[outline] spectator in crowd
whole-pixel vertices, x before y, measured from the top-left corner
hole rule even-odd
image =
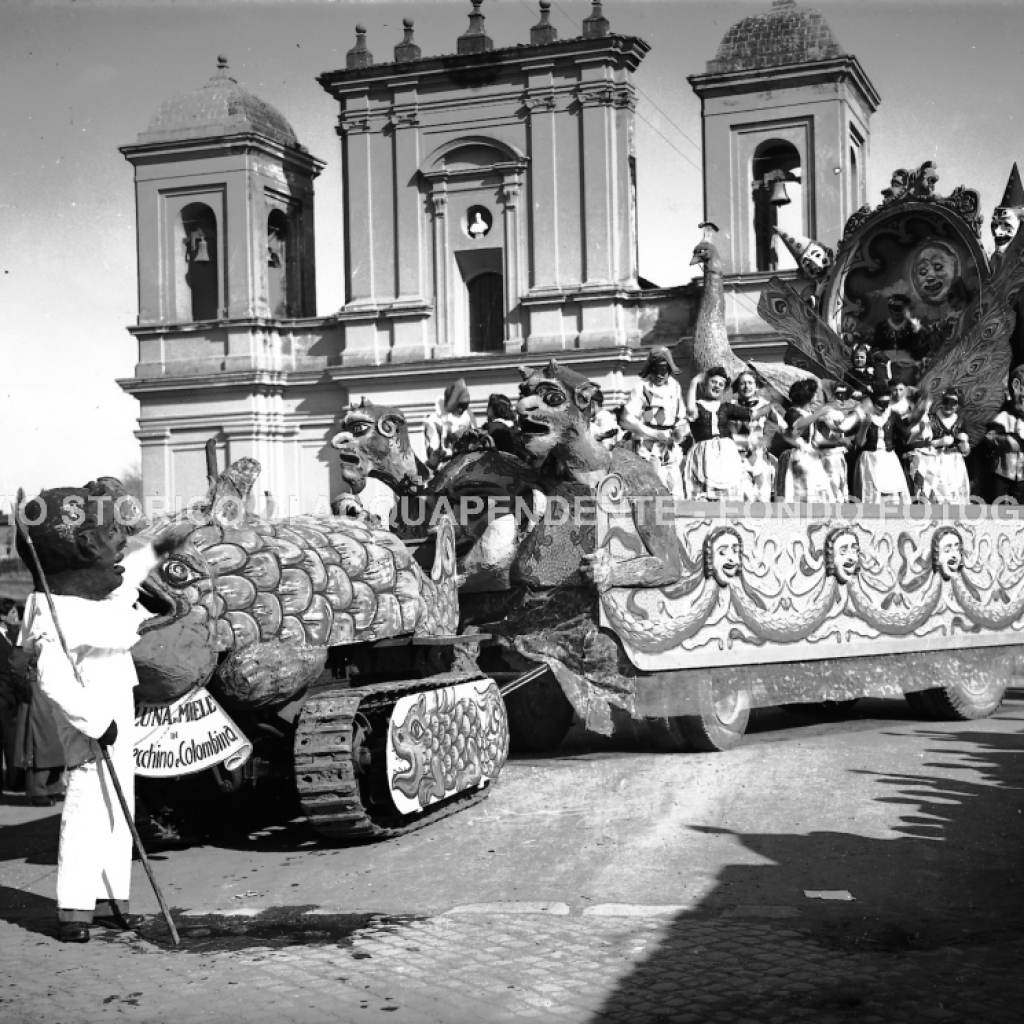
[[[0,729],[2,733],[2,783],[0,789],[11,792],[22,792],[25,787],[23,773],[17,766],[16,757],[18,709],[19,702],[15,678],[11,666],[12,657],[18,637],[20,619],[15,601],[6,597],[0,601]]]
[[[19,699],[15,761],[25,771],[25,789],[29,804],[33,806],[53,806],[64,794],[64,754],[52,705],[39,691],[35,660],[20,646],[15,648],[11,658],[11,669]]]

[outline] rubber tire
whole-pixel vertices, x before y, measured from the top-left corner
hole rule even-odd
[[[725,700],[715,703],[711,681],[702,682],[699,689],[701,714],[679,716],[680,726],[693,748],[701,752],[724,752],[737,746],[743,739],[750,717],[750,697],[744,689],[736,690]]]
[[[858,702],[860,698],[852,698],[840,700],[828,700],[798,703],[789,703],[782,705],[785,710],[797,714],[812,714],[823,715],[833,719],[840,720],[846,717]]]
[[[959,681],[950,686],[904,694],[914,711],[932,719],[946,721],[963,721],[984,719],[995,713],[1002,703],[1007,686],[1006,680],[993,677],[983,686],[972,690]]]
[[[543,753],[557,749],[572,725],[574,710],[557,681],[549,671],[542,676],[504,697],[509,725],[510,739],[510,751],[516,753]]]
[[[692,752],[693,748],[683,724],[683,716],[671,716],[646,720],[652,742],[657,750],[668,753]]]

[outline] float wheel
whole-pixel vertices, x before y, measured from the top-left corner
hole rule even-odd
[[[666,717],[647,719],[646,721],[654,746],[660,751],[672,753],[688,752],[694,750],[684,726],[683,716],[670,716]]]
[[[908,702],[915,711],[937,720],[954,721],[976,720],[990,717],[1000,706],[1004,697],[1007,685],[1006,679],[997,673],[980,673],[972,676],[962,677],[952,682],[948,686],[905,694]]]
[[[741,742],[747,727],[750,715],[750,694],[744,689],[738,688],[716,701],[710,680],[703,680],[699,687],[700,714],[679,716],[680,725],[693,748],[703,752],[719,752],[731,749]]]

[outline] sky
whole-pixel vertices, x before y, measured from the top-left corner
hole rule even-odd
[[[404,3],[330,0],[0,0],[0,205],[5,244],[0,260],[0,433],[0,501],[21,486],[31,494],[43,487],[78,485],[99,475],[119,475],[138,461],[137,404],[115,381],[133,375],[137,344],[125,328],[137,321],[137,290],[133,174],[117,147],[134,142],[164,98],[197,89],[212,75],[223,52],[238,83],[281,110],[312,153],[328,163],[316,184],[318,314],[333,313],[344,302],[339,141],[335,133],[336,105],[316,82],[316,75],[343,67],[359,21],[367,27],[369,49],[389,61],[405,16],[415,18],[415,38],[425,55],[454,53],[456,37],[466,29],[469,0],[419,0]],[[1000,198],[1013,161],[1024,161],[1024,134],[1018,121],[1024,41],[1024,0],[820,0],[806,4],[822,11],[845,52],[855,54],[883,99],[873,124],[867,181],[869,200],[875,204],[893,169],[936,160],[943,194],[960,184],[980,190],[985,217]],[[653,47],[636,74],[640,272],[661,287],[680,284],[694,276],[688,261],[702,217],[700,106],[685,77],[704,70],[727,29],[744,16],[769,10],[771,0],[605,0],[604,11],[614,31],[643,37]],[[498,47],[526,41],[538,15],[536,0],[485,0],[486,29]],[[562,38],[578,35],[590,2],[555,0],[551,18]]]

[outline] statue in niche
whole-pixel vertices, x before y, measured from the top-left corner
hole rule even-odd
[[[467,231],[473,239],[477,240],[486,236],[490,229],[491,225],[484,217],[483,211],[479,208],[471,212],[473,219],[468,226]]]

